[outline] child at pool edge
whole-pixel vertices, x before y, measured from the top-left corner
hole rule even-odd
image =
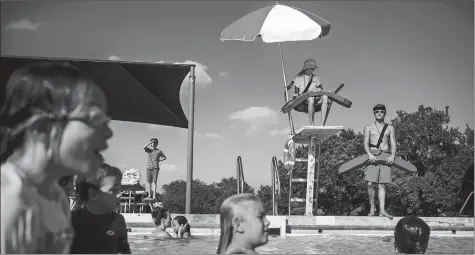
[[[222,203],[220,210],[220,225],[221,231],[217,254],[258,254],[255,250],[258,247],[264,245],[268,242],[268,227],[270,223],[266,218],[264,207],[262,201],[256,196],[252,194],[245,193],[241,194],[237,194],[229,197]]]
[[[426,222],[419,218],[415,216],[408,216],[401,219],[397,224],[394,231],[394,235],[395,239],[394,241],[395,249],[396,253],[413,254],[424,254],[427,249],[430,237],[430,228]]]
[[[185,216],[177,216],[173,219],[172,226],[173,228],[175,233],[177,236],[177,238],[190,238],[191,236],[191,232],[190,230],[191,228]]]
[[[94,253],[117,254],[130,254],[131,252],[128,240],[128,233],[125,220],[123,216],[115,211],[119,203],[122,175],[121,171],[117,168],[104,163],[96,177],[86,179],[79,184],[79,202],[80,206],[72,212],[72,223],[76,234],[71,249],[71,253],[87,254]]]

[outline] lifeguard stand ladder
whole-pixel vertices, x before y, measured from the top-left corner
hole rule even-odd
[[[313,216],[313,202],[315,202],[315,210],[317,213],[318,207],[319,175],[320,171],[320,161],[321,143],[325,140],[334,135],[343,129],[343,126],[304,126],[291,137],[295,144],[309,144],[308,155],[308,159],[296,158],[296,162],[307,162],[307,179],[300,178],[292,179],[292,172],[290,172],[289,185],[289,216],[291,213],[291,202],[306,202],[305,211],[305,216]],[[306,194],[306,198],[292,198],[292,182],[307,182]],[[313,187],[315,183],[317,187]]]

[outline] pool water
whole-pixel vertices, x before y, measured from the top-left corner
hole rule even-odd
[[[393,236],[331,235],[315,235],[313,236],[303,236],[269,237],[269,242],[265,245],[257,249],[257,252],[263,254],[271,254],[276,253],[283,254],[306,253],[316,254],[321,253],[387,253],[394,253]],[[144,235],[129,235],[129,241],[131,248],[133,254],[157,253],[160,254],[215,254],[219,240],[219,235],[206,235],[194,236],[189,240],[180,239],[166,240],[158,240],[150,239]],[[473,237],[431,237],[427,253],[450,254],[474,254],[474,241]]]

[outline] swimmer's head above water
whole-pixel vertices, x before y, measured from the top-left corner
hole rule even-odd
[[[240,251],[254,251],[254,249],[267,243],[268,241],[268,227],[270,223],[266,218],[265,212],[262,201],[256,195],[244,193],[245,194],[239,194],[229,197],[222,203],[220,211],[220,225],[221,231],[217,254],[232,253]]]
[[[428,245],[430,237],[430,228],[425,221],[415,216],[408,216],[401,219],[397,224],[394,231],[394,244],[396,253],[413,254],[422,254],[426,252]]]
[[[154,208],[151,213],[152,217],[153,220],[156,226],[164,225],[162,226],[165,228],[167,228],[171,226],[171,216],[167,208]]]

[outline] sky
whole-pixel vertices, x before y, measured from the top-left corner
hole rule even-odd
[[[10,55],[157,62],[196,63],[195,134],[193,178],[210,183],[235,175],[237,157],[241,155],[246,182],[256,189],[271,182],[270,168],[272,157],[282,158],[284,144],[288,136],[288,117],[279,111],[284,103],[283,79],[278,45],[265,43],[258,39],[254,42],[220,41],[221,31],[236,20],[253,11],[275,3],[264,1],[14,1],[2,2],[1,25],[1,53]],[[291,80],[309,57],[315,59],[319,67],[317,74],[325,89],[334,90],[343,82],[346,86],[338,93],[354,103],[350,109],[336,104],[332,106],[327,125],[349,128],[361,133],[365,125],[373,122],[372,107],[379,103],[385,104],[388,110],[387,119],[395,118],[397,109],[413,113],[420,104],[442,110],[448,105],[452,126],[464,129],[466,124],[474,128],[474,39],[473,1],[458,0],[410,1],[388,1],[280,1],[278,3],[302,8],[318,15],[331,23],[331,30],[328,36],[317,40],[302,42],[287,42],[282,44],[287,80]],[[104,155],[108,163],[119,167],[123,170],[133,168],[142,171],[142,184],[145,180],[146,155],[141,147],[153,137],[157,137],[168,160],[161,163],[159,186],[180,179],[186,180],[187,158],[187,129],[148,124],[114,121],[111,124],[114,134]],[[188,117],[189,97],[188,81],[186,78],[179,93],[184,112]],[[292,112],[296,130],[310,124],[305,114]],[[316,123],[320,123],[320,113],[316,114]]]

